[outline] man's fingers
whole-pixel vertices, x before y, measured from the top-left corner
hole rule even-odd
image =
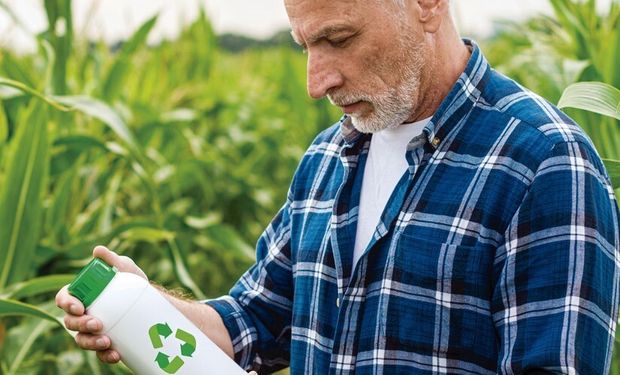
[[[116,363],[120,361],[120,357],[119,353],[114,350],[108,349],[110,350],[97,351],[97,356],[99,360],[105,363],[109,363],[111,364]]]
[[[114,252],[108,249],[104,246],[96,246],[93,251],[93,257],[99,258],[108,264],[117,268],[122,271],[125,265],[121,256]]]
[[[76,298],[70,295],[68,291],[68,286],[64,286],[56,295],[55,300],[56,305],[67,313],[73,315],[79,316],[84,314],[84,307],[82,303]]]
[[[100,334],[103,328],[102,322],[98,319],[85,314],[85,308],[81,302],[76,298],[70,295],[68,291],[68,286],[64,286],[57,294],[55,300],[57,306],[65,311],[64,323],[67,329],[79,332],[75,337],[75,341],[78,346],[83,349],[97,351],[97,356],[102,362],[109,363],[116,363],[120,361],[120,354],[111,348],[111,342],[109,337]],[[128,257],[119,255],[102,246],[97,246],[93,251],[93,256],[101,259],[108,264],[115,267],[120,271],[134,273],[148,280],[142,270]]]
[[[93,251],[93,256],[102,260],[108,264],[115,267],[120,271],[124,272],[128,272],[136,274],[148,280],[147,276],[145,274],[135,263],[132,259],[126,256],[121,256],[103,246],[96,246]]]
[[[80,348],[90,350],[96,350],[100,351],[109,349],[111,344],[110,339],[106,336],[100,335],[96,335],[85,333],[78,333],[75,338],[76,343]]]
[[[69,315],[65,315],[64,320],[65,325],[69,330],[78,331],[82,333],[91,333],[89,334],[99,333],[103,327],[101,322],[97,319],[91,316],[87,315],[77,316]]]

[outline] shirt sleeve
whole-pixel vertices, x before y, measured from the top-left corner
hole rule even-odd
[[[612,188],[601,161],[592,146],[584,142],[572,141],[555,145],[539,167],[530,187],[507,229],[503,245],[498,248],[495,260],[492,311],[499,342],[497,372],[503,374],[521,374],[533,371],[572,374],[605,374],[609,371],[618,314],[619,268],[618,209]]]
[[[216,310],[221,316],[231,338],[236,362],[245,369],[269,373],[288,366],[290,355],[291,317],[293,293],[292,270],[290,242],[290,193],[289,199],[269,225],[257,242],[257,259],[255,264],[247,271],[242,276],[230,291],[229,295],[205,302]]]

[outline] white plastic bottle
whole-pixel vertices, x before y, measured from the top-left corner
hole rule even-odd
[[[200,375],[218,374],[247,375],[238,365],[202,333],[199,329],[143,278],[132,273],[120,272],[96,257],[81,271],[69,287],[69,292],[80,300],[86,308],[86,312],[102,321],[104,334],[110,337],[113,348],[120,353],[122,361],[137,374],[151,375],[156,374]]]

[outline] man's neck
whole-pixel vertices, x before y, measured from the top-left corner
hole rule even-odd
[[[438,33],[432,42],[433,43],[432,54],[428,61],[428,65],[426,72],[422,78],[417,107],[412,116],[407,119],[406,123],[419,121],[431,116],[435,113],[458,79],[460,75],[464,72],[471,54],[470,50],[463,42],[453,28],[449,28],[445,33]]]

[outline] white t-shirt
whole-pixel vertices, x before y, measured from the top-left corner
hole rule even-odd
[[[424,128],[431,119],[430,117],[414,123],[404,124],[392,129],[386,129],[373,134],[364,171],[360,200],[358,219],[352,266],[353,270],[368,245],[377,226],[386,204],[398,182],[409,167],[406,157],[406,148],[411,139],[421,134]]]

